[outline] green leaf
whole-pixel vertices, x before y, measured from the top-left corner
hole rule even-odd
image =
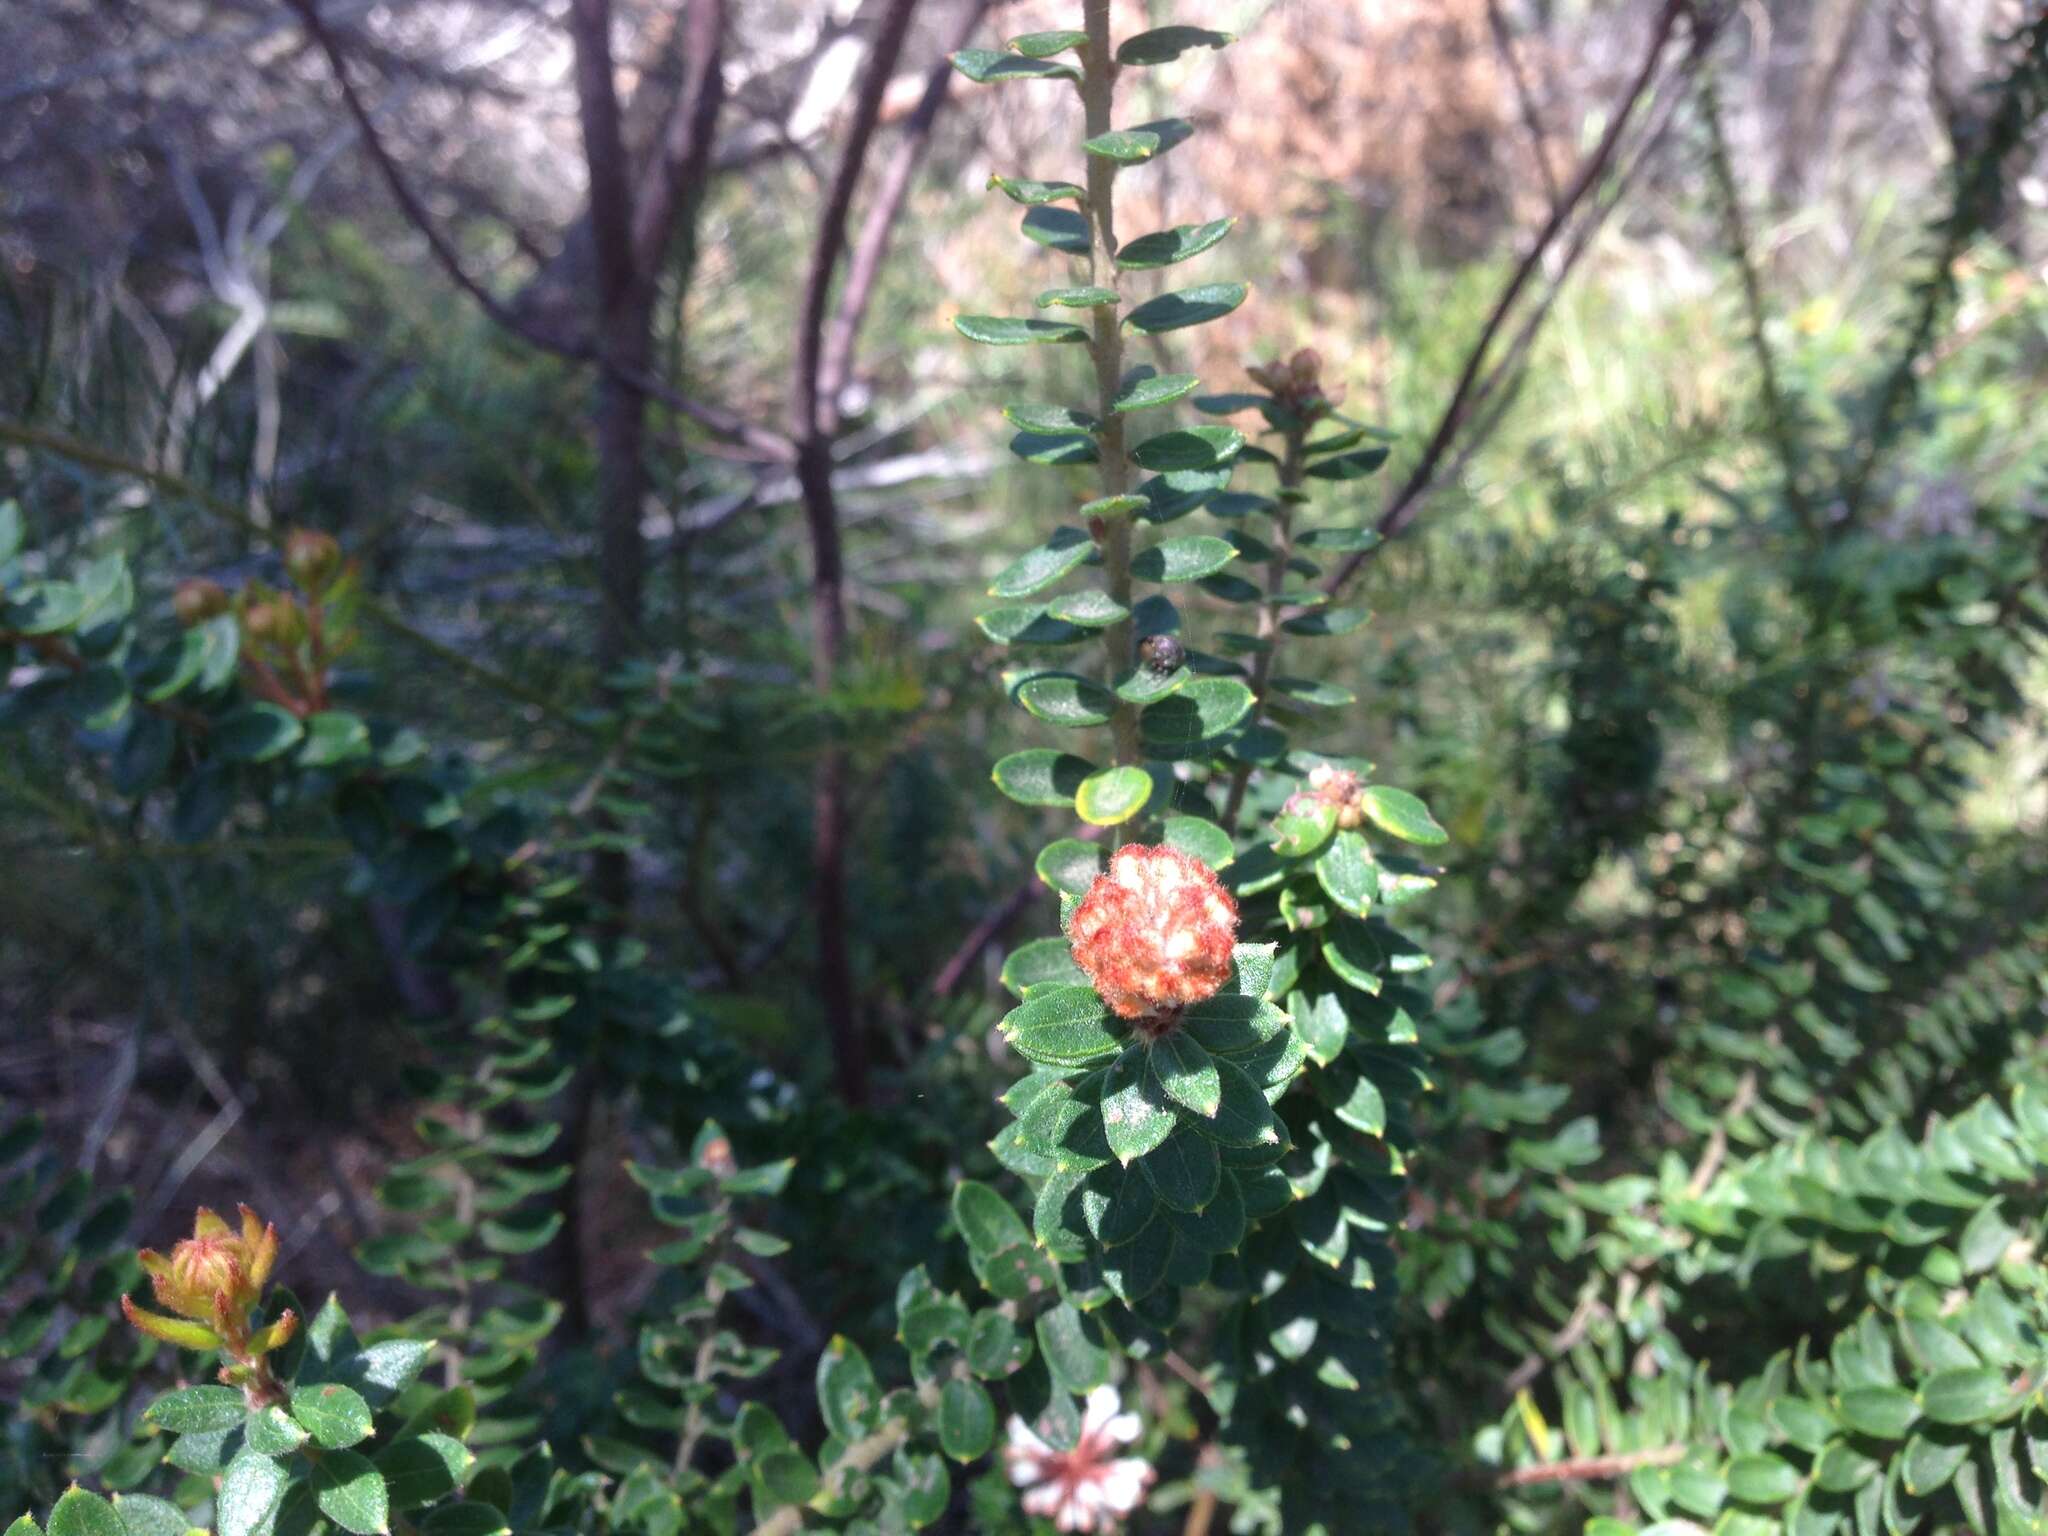
[[[1086,200],[1085,188],[1072,182],[1055,180],[1012,179],[992,174],[987,184],[988,189],[1000,190],[1014,202],[1027,207],[1036,207],[1070,199],[1078,203]]]
[[[1939,1424],[1964,1425],[1985,1421],[2002,1413],[2012,1402],[2012,1392],[2002,1371],[1987,1367],[1963,1367],[1936,1372],[1922,1383],[1918,1395],[1922,1409],[1929,1420]]]
[[[1154,66],[1174,60],[1189,51],[1200,48],[1221,49],[1236,39],[1234,34],[1188,25],[1169,25],[1136,34],[1126,39],[1116,50],[1117,63],[1136,66]]]
[[[1105,725],[1112,717],[1117,702],[1109,691],[1091,680],[1066,673],[1042,673],[1029,679],[1017,688],[1014,698],[1034,717],[1049,724],[1069,728]]]
[[[1078,592],[1056,596],[1046,603],[1046,613],[1049,618],[1076,626],[1093,629],[1105,628],[1127,617],[1130,611],[1116,603],[1107,593],[1096,589],[1085,589]]]
[[[79,587],[64,581],[44,581],[8,591],[0,591],[0,628],[31,636],[59,633],[73,628],[85,615],[88,604],[87,596]]]
[[[1204,678],[1189,681],[1170,697],[1145,709],[1140,717],[1141,735],[1148,749],[1161,757],[1183,752],[1211,740],[1234,727],[1250,713],[1256,700],[1248,686],[1234,678]]]
[[[1895,1386],[1870,1386],[1853,1388],[1843,1392],[1838,1401],[1838,1409],[1842,1422],[1855,1431],[1881,1439],[1902,1440],[1920,1416],[1920,1406],[1909,1391]]]
[[[947,1381],[941,1392],[937,1417],[939,1442],[944,1453],[962,1463],[972,1462],[988,1452],[994,1441],[996,1428],[996,1410],[985,1388],[977,1380],[956,1378]]]
[[[1316,853],[1328,843],[1337,830],[1338,808],[1324,801],[1308,801],[1300,810],[1284,810],[1272,822],[1273,848],[1282,858],[1304,858]]]
[[[1384,978],[1380,973],[1386,958],[1364,924],[1348,918],[1339,918],[1325,933],[1322,950],[1324,960],[1343,982],[1376,997],[1384,987]]]
[[[1448,842],[1448,833],[1432,818],[1423,802],[1411,793],[1385,785],[1370,785],[1361,792],[1361,807],[1368,818],[1384,830],[1408,842],[1424,845],[1436,845]]]
[[[1100,845],[1077,839],[1060,839],[1042,849],[1033,866],[1039,878],[1055,890],[1076,897],[1084,896],[1103,870],[1104,851]],[[1049,940],[1066,947],[1066,940]]]
[[[1119,293],[1113,288],[1083,285],[1051,288],[1041,293],[1034,302],[1037,308],[1097,308],[1117,305],[1121,301]]]
[[[1023,432],[1013,437],[1009,445],[1011,452],[1027,462],[1044,466],[1061,467],[1083,466],[1099,462],[1100,451],[1092,434],[1067,432],[1057,433]]]
[[[1131,451],[1132,460],[1147,470],[1162,471],[1217,468],[1232,463],[1245,446],[1244,436],[1233,428],[1217,426],[1200,426],[1158,434],[1135,446]]]
[[[1350,633],[1368,622],[1371,616],[1369,611],[1361,609],[1326,608],[1295,615],[1282,621],[1282,629],[1288,633],[1312,638],[1331,638]]]
[[[1033,1231],[1038,1246],[1054,1260],[1063,1263],[1078,1263],[1086,1256],[1088,1244],[1079,1198],[1084,1172],[1078,1169],[1059,1168],[1040,1187],[1034,1208]]]
[[[260,701],[242,706],[221,718],[210,733],[209,741],[214,757],[227,762],[262,762],[276,758],[298,743],[304,732],[299,720],[286,710],[274,704]]]
[[[996,50],[970,48],[960,50],[951,55],[951,62],[960,73],[974,83],[999,83],[1012,80],[1061,79],[1078,82],[1081,78],[1079,70],[1069,64],[1037,59]]]
[[[1216,1116],[1186,1121],[1195,1131],[1223,1146],[1240,1149],[1278,1148],[1285,1145],[1286,1137],[1280,1121],[1258,1085],[1228,1057],[1215,1058],[1219,1081],[1220,1097]]]
[[[1058,1384],[1077,1394],[1085,1394],[1108,1381],[1110,1358],[1107,1350],[1096,1340],[1092,1323],[1068,1300],[1040,1314],[1034,1327],[1039,1351]]]
[[[125,1528],[114,1508],[106,1499],[74,1486],[57,1499],[51,1510],[47,1524],[48,1536],[126,1536]],[[221,1536],[239,1536],[239,1533],[229,1533],[223,1516],[220,1523]]]
[[[1339,1120],[1366,1135],[1378,1137],[1384,1135],[1386,1128],[1386,1112],[1384,1098],[1370,1078],[1360,1073],[1356,1078],[1348,1095],[1333,1104],[1332,1112]],[[1319,1087],[1326,1085],[1329,1079],[1318,1079]]]
[[[1191,374],[1154,374],[1136,379],[1124,385],[1113,402],[1112,409],[1119,414],[1166,404],[1182,398],[1199,387],[1199,377]]]
[[[829,1431],[844,1441],[852,1443],[878,1426],[877,1416],[883,1395],[873,1370],[861,1349],[845,1336],[834,1336],[820,1357],[816,1375],[816,1389],[822,1417]],[[956,1191],[956,1212],[959,1207],[959,1195]]]
[[[1235,860],[1235,847],[1230,835],[1214,822],[1192,816],[1167,817],[1162,824],[1162,842],[1199,860],[1213,870],[1225,869]]]
[[[1221,1106],[1221,1086],[1216,1063],[1207,1050],[1185,1030],[1175,1029],[1153,1042],[1149,1050],[1151,1074],[1165,1097],[1203,1118],[1213,1118]]]
[[[388,1493],[382,1474],[363,1456],[352,1450],[328,1451],[314,1467],[310,1478],[319,1510],[339,1526],[357,1536],[381,1536],[388,1531],[389,1509]]]
[[[1184,1132],[1171,1136],[1135,1164],[1144,1172],[1160,1202],[1178,1211],[1199,1211],[1216,1197],[1220,1185],[1221,1167],[1215,1143],[1209,1136]]]
[[[1389,456],[1389,450],[1382,445],[1316,460],[1306,468],[1308,478],[1338,481],[1351,481],[1366,477],[1381,467]]]
[[[1098,1262],[1104,1279],[1114,1292],[1127,1303],[1133,1303],[1154,1292],[1164,1280],[1175,1245],[1170,1224],[1163,1220],[1153,1220],[1146,1224],[1131,1240],[1101,1253]]]
[[[306,738],[298,754],[299,764],[311,768],[325,767],[367,756],[370,750],[370,734],[367,726],[360,718],[344,712],[324,711],[311,716],[305,723]]]
[[[1087,220],[1076,210],[1057,207],[1034,207],[1027,212],[1021,224],[1022,233],[1036,243],[1067,255],[1086,256],[1090,250],[1091,234]]]
[[[1032,58],[1046,58],[1068,50],[1079,50],[1085,47],[1088,35],[1083,31],[1069,29],[1043,31],[1020,35],[1009,40],[1006,46],[1010,51]]]
[[[1105,827],[1118,825],[1138,815],[1150,799],[1153,783],[1151,775],[1141,766],[1125,765],[1102,770],[1085,780],[1076,794],[1075,809],[1080,819],[1092,825]]]
[[[24,535],[24,527],[17,502],[11,499],[0,502],[0,565],[4,565],[14,559],[20,550]]]
[[[368,1346],[344,1363],[339,1373],[345,1382],[354,1387],[374,1406],[381,1405],[414,1382],[425,1367],[433,1347],[431,1341],[392,1339]]]
[[[239,1390],[219,1385],[196,1385],[167,1393],[155,1400],[146,1411],[146,1418],[168,1431],[179,1434],[230,1428],[243,1423],[249,1412]]]
[[[127,1536],[185,1536],[193,1527],[193,1523],[178,1506],[164,1499],[147,1495],[128,1493],[119,1496],[115,1501],[115,1508]]]
[[[271,1405],[247,1417],[246,1442],[250,1449],[268,1456],[281,1456],[296,1450],[309,1439],[308,1431],[287,1414],[282,1407]]]
[[[1088,329],[1075,323],[1034,318],[1015,318],[961,315],[952,321],[956,330],[969,340],[992,346],[1009,346],[1048,343],[1080,343],[1088,340]],[[1035,213],[1052,211],[1034,209]]]
[[[1231,313],[1244,303],[1249,294],[1249,286],[1241,282],[1203,285],[1158,296],[1140,305],[1127,316],[1124,323],[1127,328],[1146,334],[1160,334],[1205,323]]]
[[[215,1520],[218,1536],[254,1536],[268,1530],[289,1482],[289,1474],[277,1460],[246,1447],[233,1458],[224,1471],[216,1501]],[[58,1536],[53,1519],[51,1536]]]
[[[1782,1458],[1765,1453],[1736,1456],[1728,1465],[1725,1475],[1729,1494],[1738,1501],[1751,1504],[1774,1505],[1786,1502],[1798,1493],[1803,1481],[1796,1469]]]
[[[1097,424],[1096,418],[1088,412],[1063,406],[1021,403],[1004,406],[1003,415],[1013,424],[1030,432],[1058,435],[1084,434],[1093,430]],[[1094,546],[1079,529],[1061,528],[1054,536],[1079,535],[1086,550]],[[995,592],[994,595],[1026,595],[1018,592]]]
[[[952,1201],[954,1219],[973,1254],[985,1258],[1012,1247],[1030,1242],[1031,1235],[1023,1220],[1005,1198],[990,1185],[966,1179],[956,1187]]]
[[[338,1449],[357,1444],[371,1433],[372,1414],[368,1404],[361,1395],[349,1387],[331,1382],[294,1388],[291,1397],[291,1414],[324,1447]]]
[[[1237,550],[1229,541],[1212,535],[1191,535],[1164,540],[1138,552],[1132,559],[1132,575],[1138,579],[1158,583],[1170,583],[1192,581],[1213,574],[1237,558]]]
[[[1121,1050],[1124,1036],[1112,1030],[1109,1011],[1091,987],[1056,987],[1037,992],[1005,1017],[1000,1026],[1003,1035],[1026,1060],[1048,1065],[1081,1065]]]
[[[994,783],[1005,796],[1022,804],[1065,808],[1071,806],[1082,782],[1096,770],[1095,765],[1080,757],[1050,749],[1029,749],[1003,757],[995,764],[992,775]]]
[[[425,1536],[507,1536],[511,1528],[506,1514],[492,1503],[477,1498],[469,1498],[431,1510],[419,1523],[418,1530]]]
[[[982,1379],[1001,1379],[1017,1373],[1032,1356],[1033,1346],[1018,1330],[1014,1321],[997,1308],[991,1307],[976,1314],[973,1319],[965,1352],[970,1368]]]
[[[1379,889],[1379,872],[1369,844],[1358,832],[1340,829],[1316,860],[1315,873],[1322,888],[1338,906],[1358,917],[1366,916]]]
[[[1095,552],[1095,543],[1081,528],[1059,527],[1045,543],[1021,556],[1001,573],[989,589],[990,595],[1003,598],[1015,598],[1029,596],[1056,582],[1090,558]]]
[[[1103,1085],[1100,1112],[1108,1147],[1120,1162],[1128,1164],[1154,1150],[1171,1135],[1177,1122],[1167,1099],[1147,1069],[1147,1047],[1135,1043],[1122,1051],[1110,1068]]]
[[[1124,164],[1138,163],[1154,158],[1162,149],[1162,139],[1158,133],[1144,129],[1111,130],[1085,140],[1082,146],[1086,153]]]

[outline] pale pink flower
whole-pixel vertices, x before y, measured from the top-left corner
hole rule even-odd
[[[1136,1413],[1124,1412],[1115,1388],[1101,1385],[1088,1395],[1079,1439],[1071,1450],[1055,1451],[1018,1417],[1010,1419],[1005,1457],[1012,1482],[1022,1490],[1021,1505],[1028,1514],[1052,1520],[1060,1532],[1094,1533],[1114,1531],[1124,1518],[1140,1506],[1156,1475],[1148,1462],[1139,1457],[1116,1457],[1114,1451],[1138,1438],[1142,1426]]]

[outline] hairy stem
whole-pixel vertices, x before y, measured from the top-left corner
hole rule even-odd
[[[1250,684],[1255,700],[1250,724],[1256,725],[1263,716],[1275,657],[1280,645],[1282,609],[1281,598],[1293,549],[1294,496],[1304,479],[1306,427],[1289,427],[1280,473],[1281,494],[1272,513],[1273,552],[1267,567],[1265,597],[1259,612],[1257,635],[1262,644],[1253,661]],[[1250,763],[1240,761],[1233,770],[1222,821],[1225,831],[1235,832],[1252,771]]]
[[[1120,301],[1090,308],[1093,334],[1090,347],[1096,378],[1101,497],[1126,495],[1130,485],[1123,416],[1114,410],[1124,370]],[[1085,0],[1086,43],[1082,89],[1086,135],[1091,139],[1110,131],[1116,67],[1109,38],[1109,0]],[[1119,163],[1104,156],[1088,155],[1089,285],[1116,290],[1114,185]],[[1104,561],[1108,596],[1126,611],[1132,607],[1132,519],[1119,511],[1099,520],[1097,538]],[[1138,706],[1118,699],[1111,720],[1116,765],[1135,765],[1141,761]],[[1111,688],[1128,674],[1134,662],[1134,625],[1128,615],[1104,631]],[[1126,840],[1128,823],[1117,829],[1117,842]]]

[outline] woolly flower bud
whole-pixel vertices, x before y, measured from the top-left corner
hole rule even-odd
[[[295,529],[286,537],[283,558],[288,575],[301,589],[317,595],[327,587],[339,571],[342,551],[332,535],[308,529]]]
[[[299,643],[306,630],[297,603],[284,596],[251,604],[244,614],[244,629],[252,641],[274,645],[287,650]]]
[[[1229,979],[1238,917],[1236,903],[1207,865],[1170,847],[1127,845],[1113,855],[1106,873],[1097,878],[1075,911],[1069,928],[1073,956],[1109,1008],[1125,1019],[1163,1021],[1179,1009],[1217,994]]]
[[[172,603],[174,614],[181,627],[192,628],[226,611],[230,604],[229,596],[218,583],[201,577],[181,582],[174,592]]]

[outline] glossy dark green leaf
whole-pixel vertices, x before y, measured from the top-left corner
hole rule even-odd
[[[1029,240],[1067,255],[1086,256],[1090,250],[1091,232],[1087,220],[1076,210],[1061,207],[1048,206],[1031,208],[1022,219],[1021,231]]]
[[[1111,599],[1107,593],[1097,589],[1084,589],[1077,592],[1060,594],[1046,601],[1047,616],[1058,621],[1089,629],[1101,629],[1125,619],[1129,611]]]
[[[342,711],[324,711],[310,716],[305,723],[305,738],[298,752],[298,763],[309,768],[326,767],[367,757],[370,752],[370,735],[367,724],[356,716]]]
[[[1177,1123],[1171,1105],[1147,1070],[1147,1046],[1134,1043],[1123,1050],[1110,1067],[1102,1088],[1100,1112],[1108,1147],[1120,1162],[1128,1164],[1153,1150],[1172,1133]]]
[[[1782,1458],[1765,1452],[1733,1457],[1724,1474],[1730,1496],[1744,1504],[1775,1505],[1789,1501],[1800,1489],[1802,1480],[1797,1470]]]
[[[1221,1088],[1216,1062],[1207,1050],[1184,1029],[1175,1029],[1155,1040],[1149,1048],[1149,1063],[1151,1075],[1163,1098],[1202,1118],[1213,1118],[1221,1105]]]
[[[1230,835],[1214,822],[1196,816],[1169,816],[1161,824],[1162,842],[1199,860],[1213,870],[1228,868],[1235,859],[1235,847]]]
[[[1026,462],[1050,467],[1076,467],[1098,463],[1100,454],[1094,435],[1084,432],[1068,432],[1048,433],[1027,431],[1016,434],[1008,444],[1012,453]]]
[[[1920,1408],[1911,1392],[1896,1386],[1868,1386],[1844,1390],[1837,1402],[1837,1408],[1842,1422],[1855,1431],[1881,1439],[1902,1440],[1920,1416]]]
[[[265,762],[280,756],[298,743],[304,734],[302,724],[291,713],[276,705],[259,701],[242,706],[221,718],[209,734],[209,745],[214,756],[226,762]]]
[[[1137,579],[1161,583],[1192,581],[1221,569],[1237,557],[1237,550],[1227,540],[1209,535],[1191,535],[1164,540],[1136,553],[1132,561],[1132,573]]]
[[[1078,82],[1081,73],[1072,65],[1047,59],[1035,59],[1014,53],[988,49],[970,48],[960,50],[951,55],[951,62],[962,75],[976,83],[999,83],[1014,80],[1060,79]]]
[[[1205,252],[1220,243],[1234,228],[1236,218],[1223,218],[1199,224],[1178,226],[1140,236],[1121,247],[1117,254],[1117,266],[1123,270],[1154,270],[1178,263]]]
[[[240,1391],[225,1386],[206,1384],[179,1389],[160,1396],[148,1407],[146,1418],[168,1431],[179,1434],[230,1428],[242,1423],[248,1416],[247,1406]]]
[[[952,321],[956,330],[967,339],[991,346],[1010,346],[1049,343],[1080,343],[1089,339],[1086,327],[1069,322],[1043,319],[960,315]],[[1054,210],[1034,210],[1035,214]]]
[[[1037,308],[1091,309],[1114,306],[1121,302],[1118,291],[1109,287],[1081,285],[1057,287],[1041,292],[1034,302]]]
[[[941,1392],[937,1415],[938,1436],[941,1447],[947,1455],[962,1463],[971,1462],[986,1454],[994,1442],[996,1423],[995,1408],[985,1388],[977,1380],[956,1378],[946,1382]]]
[[[1249,286],[1242,283],[1220,283],[1203,285],[1158,296],[1140,305],[1125,318],[1125,327],[1144,334],[1160,334],[1205,323],[1229,314],[1242,305],[1249,294]]]
[[[1108,690],[1089,679],[1062,673],[1043,673],[1029,679],[1016,690],[1015,699],[1033,716],[1049,724],[1070,728],[1103,725],[1110,720],[1115,708],[1115,700]]]
[[[1290,634],[1316,638],[1330,638],[1349,634],[1371,620],[1369,611],[1361,609],[1323,608],[1309,612],[1296,614],[1282,621],[1282,629]]]
[[[1332,526],[1302,530],[1295,536],[1296,547],[1328,551],[1334,553],[1362,551],[1374,547],[1382,541],[1381,535],[1374,529],[1366,527],[1341,527]]]
[[[1390,450],[1382,445],[1318,459],[1307,467],[1306,473],[1309,478],[1339,481],[1349,481],[1364,478],[1379,469],[1387,459]]]
[[[1244,436],[1231,427],[1198,426],[1159,434],[1136,445],[1131,451],[1132,460],[1147,470],[1162,471],[1214,468],[1230,464],[1245,446]]]
[[[1122,1029],[1113,1027],[1108,1009],[1090,987],[1063,987],[1038,992],[1005,1017],[1000,1027],[1005,1039],[1028,1060],[1049,1065],[1080,1065],[1121,1050],[1124,1038]]]
[[[993,174],[987,184],[988,189],[1000,190],[1014,202],[1027,207],[1038,207],[1065,200],[1084,202],[1086,196],[1084,188],[1072,182],[1057,180],[1012,179]]]
[[[1379,889],[1379,871],[1370,847],[1363,836],[1352,830],[1339,830],[1317,858],[1314,866],[1319,886],[1339,907],[1361,918],[1367,914]]]
[[[255,1536],[268,1531],[290,1478],[285,1468],[276,1460],[247,1447],[234,1456],[223,1473],[216,1501],[215,1524],[219,1536]],[[58,1536],[53,1517],[52,1536]]]
[[[994,766],[992,777],[999,790],[1010,799],[1026,805],[1070,807],[1082,782],[1096,770],[1095,765],[1078,756],[1049,749],[1030,749],[1003,757]]]
[[[48,1536],[126,1536],[125,1528],[113,1505],[98,1495],[74,1486],[60,1496],[52,1507],[47,1524]],[[217,1515],[221,1536],[246,1536],[247,1526],[241,1532],[229,1533],[225,1514]]]
[[[1109,827],[1128,821],[1142,812],[1151,797],[1153,785],[1152,776],[1142,767],[1127,765],[1103,770],[1084,780],[1075,797],[1076,815],[1091,825]]]
[[[362,1396],[351,1388],[331,1382],[297,1387],[291,1397],[291,1415],[324,1447],[335,1449],[351,1446],[368,1437],[371,1431],[371,1409]]]
[[[1181,399],[1200,386],[1198,376],[1190,374],[1150,374],[1125,384],[1114,399],[1112,409],[1120,414],[1158,406]]]
[[[1039,1352],[1058,1384],[1075,1393],[1084,1394],[1107,1382],[1111,1357],[1096,1336],[1095,1325],[1069,1301],[1064,1301],[1040,1314],[1034,1326]]]
[[[1175,60],[1188,51],[1206,48],[1219,50],[1235,40],[1235,34],[1189,25],[1169,25],[1135,34],[1122,42],[1116,52],[1117,63],[1136,66],[1154,66]]]
[[[1043,849],[1035,862],[1035,869],[1040,879],[1057,891],[1077,897],[1084,895],[1102,871],[1106,855],[1102,845],[1077,839],[1060,839]],[[1065,945],[1065,940],[1047,940]]]
[[[1432,818],[1423,802],[1411,793],[1384,785],[1369,785],[1361,793],[1360,804],[1368,818],[1384,830],[1411,843],[1436,846],[1448,841],[1448,833]]]
[[[1035,32],[1012,37],[1006,45],[1009,50],[1030,58],[1047,58],[1070,50],[1079,51],[1085,47],[1088,35],[1081,30],[1065,29]]]
[[[1144,1172],[1160,1201],[1175,1210],[1198,1211],[1216,1197],[1221,1177],[1221,1167],[1213,1137],[1182,1130],[1168,1138],[1135,1164]]]
[[[1248,686],[1234,678],[1204,678],[1189,681],[1170,697],[1145,709],[1140,717],[1141,733],[1148,750],[1159,756],[1169,756],[1211,740],[1230,730],[1249,715],[1256,700]]]
[[[1010,598],[1029,596],[1051,585],[1088,560],[1095,552],[1095,542],[1080,528],[1060,527],[1044,544],[1020,557],[1003,571],[989,589],[991,596]]]
[[[876,1429],[883,1395],[871,1365],[859,1347],[843,1335],[835,1335],[821,1354],[816,1373],[816,1392],[822,1417],[831,1433],[849,1443]],[[1005,1201],[993,1197],[1009,1220],[1008,1225],[991,1215],[990,1225],[1004,1231],[1024,1231]],[[978,1219],[984,1214],[979,1194],[967,1198]],[[955,1197],[956,1217],[961,1210],[963,1185]],[[987,1186],[974,1186],[977,1191],[985,1191]]]
[[[1962,1425],[1979,1423],[1999,1415],[2010,1405],[2013,1395],[2003,1372],[1989,1367],[1963,1367],[1936,1372],[1921,1384],[1918,1394],[1922,1410],[1931,1422],[1947,1425]]]

